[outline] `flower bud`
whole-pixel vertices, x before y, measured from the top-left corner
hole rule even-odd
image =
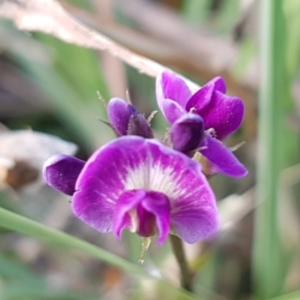
[[[151,129],[147,121],[143,115],[133,106],[129,104],[124,100],[119,98],[112,98],[109,102],[107,107],[108,115],[110,122],[112,126],[115,130],[117,134],[121,136],[124,135],[135,135],[140,136],[146,138],[153,138],[153,134]]]
[[[137,111],[131,115],[128,125],[127,135],[135,135],[140,136],[146,138],[153,138],[154,136],[152,131],[147,121],[142,114],[141,114]]]

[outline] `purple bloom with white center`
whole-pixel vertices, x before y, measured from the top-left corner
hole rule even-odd
[[[141,136],[147,138],[154,138],[153,133],[147,121],[143,115],[132,105],[128,103],[124,100],[120,98],[112,98],[109,102],[107,108],[108,117],[111,125],[119,136],[128,135],[134,135]]]
[[[210,163],[210,173],[216,172],[225,174],[234,177],[241,177],[247,175],[247,170],[237,159],[230,150],[222,144],[221,140],[238,129],[241,124],[244,113],[244,106],[242,100],[236,97],[225,95],[226,89],[224,80],[220,77],[216,77],[193,94],[184,80],[175,74],[169,71],[165,71],[157,77],[156,86],[156,93],[158,105],[168,122],[171,124],[172,140],[179,140],[182,132],[182,123],[184,123],[185,129],[185,138],[189,137],[187,132],[190,130],[191,144],[201,141],[194,150],[198,149],[201,154],[207,158]],[[202,127],[199,132],[195,132],[195,127],[193,123],[196,114],[202,118],[204,127],[206,131],[206,138],[203,138]],[[192,125],[187,125],[190,118]]]
[[[202,172],[200,164],[181,153],[167,147],[155,140],[132,136],[125,136],[114,140],[96,151],[85,164],[78,177],[70,183],[68,167],[63,171],[61,160],[57,165],[57,159],[51,159],[45,163],[44,176],[50,186],[57,186],[55,182],[59,178],[50,174],[60,172],[59,187],[64,177],[67,186],[73,186],[75,191],[73,195],[72,204],[74,214],[88,225],[103,233],[113,231],[119,238],[123,229],[127,228],[143,237],[149,237],[157,234],[159,245],[165,240],[170,232],[176,234],[188,243],[194,243],[215,233],[218,227],[218,216],[215,197],[207,180]],[[66,158],[67,162],[65,165],[72,164],[72,160]],[[59,172],[56,169],[59,164]]]

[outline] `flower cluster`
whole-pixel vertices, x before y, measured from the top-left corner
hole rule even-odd
[[[215,233],[218,227],[218,215],[215,197],[207,179],[207,175],[221,173],[235,177],[245,176],[247,172],[245,168],[222,142],[224,138],[235,131],[240,126],[243,116],[243,104],[240,99],[226,95],[225,84],[222,78],[215,78],[193,94],[184,80],[169,71],[165,71],[157,78],[156,89],[158,106],[171,126],[167,135],[170,140],[167,144],[155,139],[148,120],[134,107],[122,99],[114,98],[109,101],[107,109],[109,122],[118,137],[100,148],[85,162],[74,157],[58,154],[49,158],[44,164],[44,178],[50,186],[72,197],[72,208],[75,215],[85,223],[103,233],[112,231],[119,239],[123,229],[127,228],[143,237],[158,236],[158,244],[163,243],[170,233],[175,234],[188,243],[194,243]],[[195,157],[205,159],[209,168],[204,169]]]
[[[227,96],[225,82],[221,77],[217,77],[210,81],[196,92],[192,93],[185,81],[173,73],[166,71],[161,74],[157,79],[156,86],[157,101],[160,108],[166,119],[171,125],[171,136],[174,148],[183,152],[198,151],[206,158],[209,165],[208,174],[221,173],[234,177],[241,177],[247,175],[247,170],[236,158],[230,149],[223,145],[222,140],[230,134],[236,131],[241,124],[244,113],[244,108],[242,100],[236,97]]]

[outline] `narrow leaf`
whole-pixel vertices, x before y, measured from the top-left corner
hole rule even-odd
[[[139,266],[135,265],[130,262],[96,246],[54,229],[49,228],[32,220],[0,208],[0,226],[43,240],[53,245],[57,245],[69,248],[75,250],[79,250],[96,258],[100,259],[125,271],[140,279],[151,279],[156,281],[162,289],[159,291],[164,292],[168,295],[172,292],[174,297],[180,296],[182,300],[195,299],[192,295],[160,279],[158,279]]]

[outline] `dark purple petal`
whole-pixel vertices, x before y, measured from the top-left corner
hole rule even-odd
[[[152,131],[147,121],[143,115],[138,112],[134,112],[131,117],[128,124],[128,128],[127,135],[135,135],[140,136],[146,138],[153,138],[154,136]]]
[[[192,244],[200,240],[202,240],[216,233],[219,225],[218,213],[217,215],[216,211],[216,207],[212,206],[210,202],[203,199],[201,203],[193,202],[185,209],[180,210],[173,216],[173,220],[172,224],[174,229],[178,236],[182,238],[186,243]],[[198,206],[201,205],[201,208]]]
[[[119,135],[126,135],[127,133],[129,121],[132,115],[136,110],[132,105],[128,104],[125,100],[118,98],[112,98],[109,102],[107,107],[108,117],[111,124]]]
[[[43,169],[43,174],[44,178],[48,185],[57,190],[71,196],[75,191],[75,184],[78,177],[84,166],[85,162],[74,157],[60,154],[58,154],[50,157],[45,163]]]
[[[159,75],[156,80],[156,95],[159,108],[164,114],[164,108],[163,104],[166,98],[174,101],[178,103],[181,107],[185,107],[187,102],[191,96],[191,92],[185,81],[174,73],[170,71],[165,71]]]
[[[184,108],[174,101],[169,99],[165,99],[164,104],[163,102],[163,107],[165,115],[166,118],[169,123],[172,124],[179,118],[183,115],[186,114],[186,110]]]
[[[223,78],[219,77],[215,77],[215,78],[209,81],[194,94],[193,95],[188,102],[186,106],[186,110],[192,112],[196,111],[198,112],[199,111],[209,104],[213,95],[214,91],[219,91],[223,93],[227,92],[226,91],[226,86],[224,81]]]
[[[136,211],[136,217],[138,225],[137,228],[136,233],[142,237],[149,237],[155,235],[157,232],[156,222],[154,214],[145,209],[142,204],[141,204],[137,206]]]
[[[209,135],[206,139],[201,142],[200,147],[201,148],[200,153],[204,156],[210,161],[211,165],[211,174],[217,173],[221,173],[233,177],[241,177],[246,176],[248,172],[246,168],[241,164],[231,151],[218,140]]]
[[[116,204],[113,223],[113,230],[116,236],[120,238],[122,230],[127,227],[138,234],[143,237],[148,237],[154,235],[158,229],[159,235],[158,244],[162,243],[168,236],[170,228],[170,211],[171,209],[169,200],[165,195],[157,192],[141,190],[131,190],[123,193],[118,200]]]
[[[168,236],[170,228],[170,219],[171,207],[169,199],[165,195],[161,193],[152,191],[148,191],[145,199],[143,199],[141,204],[144,209],[155,216],[156,225],[159,234],[158,239],[158,244],[162,244]],[[143,218],[139,217],[141,223]]]
[[[214,195],[201,169],[200,165],[183,154],[167,147],[155,140],[141,138],[134,136],[126,136],[117,139],[99,149],[86,163],[76,183],[76,190],[72,202],[74,214],[83,221],[101,232],[111,231],[112,229],[114,211],[118,200],[125,191],[142,190],[161,193],[169,199],[171,207],[171,224],[174,224],[174,228],[182,238],[188,242],[194,242],[208,235],[216,230],[217,209]],[[160,236],[159,241],[163,240],[167,231],[166,208],[160,210],[158,206],[150,206],[150,201],[156,197],[151,197],[141,206],[155,216]],[[185,211],[189,212],[193,209],[194,214],[198,216],[199,226],[195,225],[188,237],[181,228],[188,226],[188,221],[182,217]],[[211,227],[201,228],[202,219],[213,219]],[[120,228],[135,225],[130,223],[127,216],[121,220]]]
[[[135,109],[135,107],[129,104],[125,100],[118,98],[112,98],[109,102],[107,107],[108,115],[111,125],[120,136],[125,135],[136,135],[141,136],[147,138],[153,138],[153,133],[147,121],[144,116]]]
[[[217,208],[213,193],[204,175],[201,170],[200,164],[190,159],[191,163],[191,166],[184,170],[178,170],[180,175],[179,177],[180,187],[178,190],[178,194],[175,201],[170,200],[172,206],[171,217],[171,225],[177,235],[183,239],[186,243],[193,243],[206,238],[217,231],[218,227],[218,215]]]
[[[215,90],[220,92],[222,93],[226,93],[226,84],[223,78],[219,76],[218,76],[214,78],[209,82],[212,82],[215,86]]]
[[[130,229],[135,230],[137,229],[132,227],[138,224],[133,223],[131,218],[136,216],[130,216],[130,212],[138,206],[138,205],[141,201],[146,196],[146,192],[143,190],[133,190],[131,191],[125,191],[119,198],[116,204],[115,211],[114,209],[113,228],[114,234],[119,238],[121,237],[121,233],[124,228],[132,228]]]
[[[204,136],[204,128],[203,119],[198,115],[190,113],[186,113],[186,114],[176,120],[171,127],[170,132],[171,139],[174,149],[183,153],[187,153],[196,149],[199,145]]]
[[[244,106],[242,100],[236,97],[228,96],[217,91],[215,91],[212,98],[210,103],[204,108],[200,110],[193,112],[202,116],[204,120],[205,129],[214,128],[216,136],[220,141],[221,140],[238,129],[241,124],[244,114]]]

